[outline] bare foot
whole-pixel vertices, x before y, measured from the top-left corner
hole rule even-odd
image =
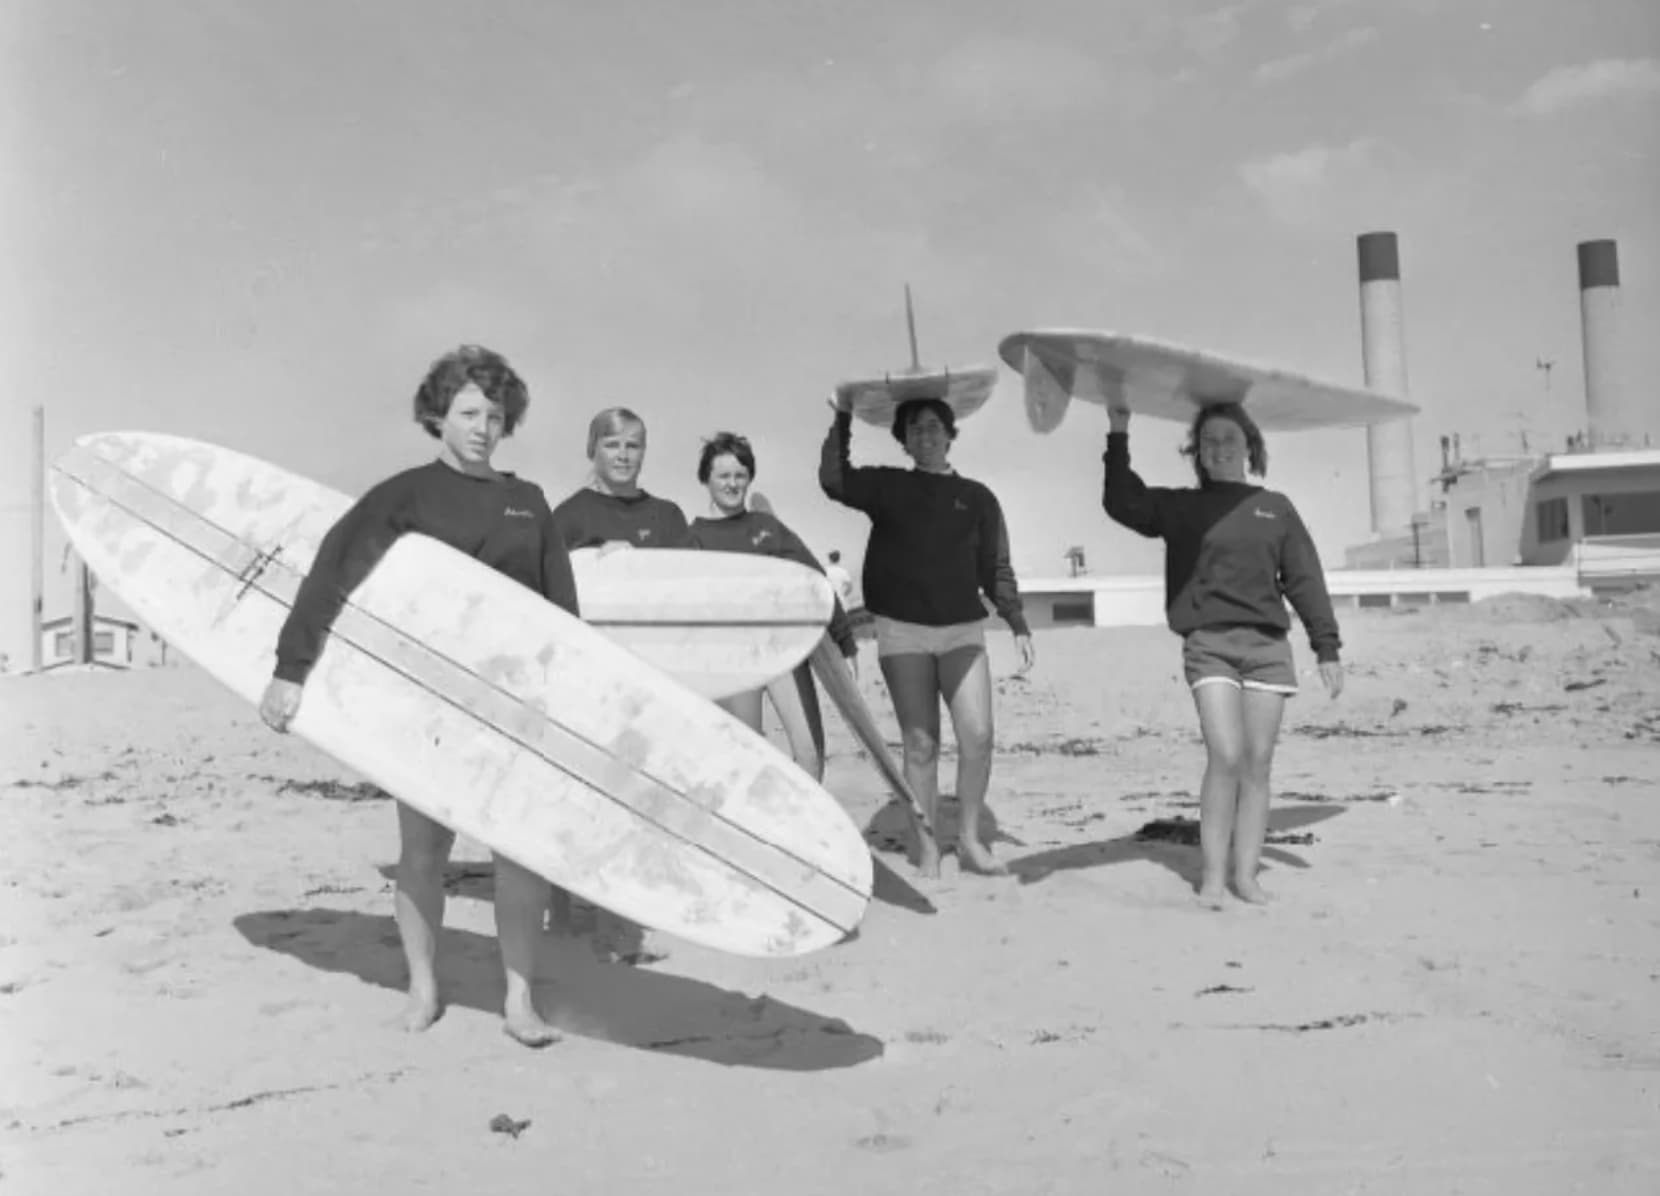
[[[1225,887],[1221,881],[1211,881],[1207,879],[1202,884],[1197,894],[1197,902],[1206,909],[1220,910],[1225,907],[1227,893]]]
[[[534,1010],[512,1010],[501,1017],[501,1032],[516,1043],[537,1050],[563,1040],[564,1036],[541,1019],[541,1015]]]
[[[437,1021],[442,1013],[442,1005],[435,988],[411,987],[405,1005],[395,1021],[398,1026],[408,1032],[422,1032]]]
[[[960,838],[957,847],[957,855],[961,869],[989,876],[1004,876],[1010,874],[1007,866],[995,859],[983,845],[971,838]]]
[[[1262,888],[1254,878],[1248,880],[1242,879],[1235,882],[1234,890],[1239,899],[1248,903],[1260,905],[1267,904],[1272,900],[1272,896]]]
[[[519,1001],[510,1001],[504,1011],[503,1032],[521,1044],[536,1049],[544,1048],[562,1040],[562,1035],[539,1015],[527,996]]]

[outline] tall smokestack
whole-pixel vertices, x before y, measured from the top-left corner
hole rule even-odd
[[[1408,394],[1403,328],[1399,257],[1396,235],[1391,232],[1372,232],[1358,237],[1363,359],[1367,387],[1403,400]],[[1412,525],[1417,502],[1412,425],[1410,417],[1367,426],[1371,522],[1372,533],[1379,535],[1404,534]]]
[[[1582,349],[1586,410],[1590,443],[1593,449],[1622,443],[1641,444],[1645,434],[1652,431],[1639,406],[1626,401],[1619,377],[1619,315],[1620,301],[1617,245],[1612,239],[1581,242],[1577,247],[1582,327]]]

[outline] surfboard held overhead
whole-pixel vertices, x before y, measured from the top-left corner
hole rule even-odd
[[[1265,431],[1292,431],[1362,427],[1409,417],[1419,410],[1415,404],[1368,389],[1345,385],[1150,338],[1104,331],[1051,329],[1015,332],[999,342],[1000,359],[1022,376],[1028,422],[1036,432],[1048,434],[1060,426],[1073,398],[1108,408],[1123,407],[1135,414],[1183,422],[1190,421],[1202,407],[1239,402]]]
[[[905,289],[907,326],[910,344],[911,364],[910,369],[841,382],[833,389],[838,401],[864,422],[886,429],[891,427],[895,411],[900,404],[910,399],[931,398],[945,401],[959,421],[974,414],[989,401],[998,380],[996,367],[972,366],[957,368],[923,369],[919,358],[910,288]]]

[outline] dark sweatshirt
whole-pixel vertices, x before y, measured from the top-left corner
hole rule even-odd
[[[1183,635],[1198,629],[1242,625],[1269,628],[1283,634],[1291,628],[1284,600],[1289,599],[1308,632],[1310,644],[1319,661],[1337,661],[1342,642],[1315,545],[1289,498],[1276,492],[1244,483],[1207,482],[1197,488],[1148,488],[1130,467],[1128,433],[1108,433],[1102,506],[1113,520],[1149,538],[1165,541],[1165,604],[1170,630]]]
[[[1029,635],[1017,582],[1011,566],[1007,529],[998,501],[988,486],[956,475],[886,467],[853,467],[849,459],[852,413],[838,412],[822,448],[819,478],[824,493],[833,500],[867,514],[873,522],[861,572],[865,606],[872,614],[937,628],[985,619],[981,593],[989,596],[997,612],[1017,635]]]
[[[585,487],[563,500],[553,511],[554,522],[567,550],[574,550],[622,540],[638,548],[677,548],[685,546],[687,523],[679,507],[671,501],[655,497],[642,490],[630,496],[611,495]]]
[[[697,517],[691,523],[688,540],[689,547],[707,550],[772,556],[794,561],[824,574],[824,569],[800,538],[772,514],[748,510],[717,519]],[[850,622],[838,597],[835,602],[827,631],[846,657],[856,655],[857,647]]]
[[[375,486],[359,499],[324,536],[277,639],[275,677],[303,685],[343,604],[400,535],[409,532],[427,534],[534,590],[573,615],[578,614],[576,590],[569,555],[555,532],[552,514],[540,488],[509,473],[488,479],[471,476],[437,461],[399,473]]]

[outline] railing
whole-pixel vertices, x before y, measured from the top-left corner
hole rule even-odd
[[[1588,583],[1600,580],[1624,579],[1629,580],[1651,579],[1660,580],[1660,533],[1588,536],[1575,545],[1572,559],[1579,576]]]

